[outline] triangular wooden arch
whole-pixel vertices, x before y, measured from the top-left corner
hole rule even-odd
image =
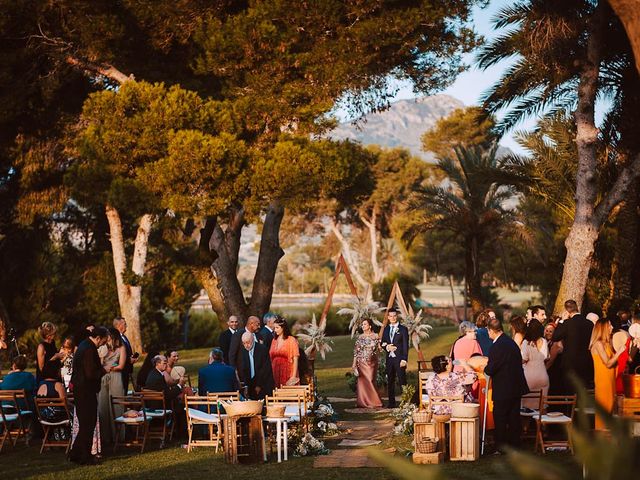
[[[397,280],[396,280],[393,285],[389,299],[387,304],[387,308],[385,312],[384,317],[383,323],[379,333],[379,337],[381,338],[384,330],[388,323],[388,312],[393,306],[396,301],[401,311],[404,316],[413,316],[414,314],[413,310],[411,305],[407,305],[404,298]]]
[[[326,320],[337,285],[339,274],[343,273],[346,279],[351,292],[358,300],[359,298],[356,287],[353,281],[347,264],[342,254],[340,254],[336,264],[336,268],[323,309],[318,325],[320,330],[324,330],[326,326]]]

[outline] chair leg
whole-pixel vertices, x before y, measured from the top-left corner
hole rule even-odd
[[[40,451],[40,454],[44,453],[43,452],[49,436],[50,428],[52,427],[48,426],[44,426],[44,432],[43,439]]]
[[[116,433],[114,441],[113,452],[115,453],[117,449],[118,445],[118,441],[121,434],[121,429],[123,428],[122,424],[116,423]],[[125,429],[124,434],[126,437],[126,431]]]
[[[192,448],[192,440],[193,428],[189,421],[188,423],[187,426],[188,439],[187,448],[187,452],[190,453]]]

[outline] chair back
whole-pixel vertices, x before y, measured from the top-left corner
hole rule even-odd
[[[233,401],[240,401],[240,391],[229,391],[227,392],[208,392],[207,397],[215,398],[220,401],[226,400]]]
[[[159,391],[142,389],[139,393],[138,391],[134,396],[138,397],[138,396],[142,399],[143,407],[148,409],[155,410],[161,410],[165,413],[167,409],[165,397],[163,392]]]
[[[66,398],[55,398],[35,397],[36,414],[40,422],[47,421],[43,414],[44,409],[49,408],[54,408],[61,417],[60,421],[67,420],[71,421],[72,417],[68,405]]]
[[[134,410],[138,412],[142,412],[142,417],[138,417],[140,422],[146,422],[147,418],[144,406],[144,401],[141,395],[135,395],[131,396],[111,396],[111,403],[113,418],[117,418],[116,411],[116,407],[121,407],[124,413],[129,410]]]
[[[553,395],[541,396],[540,409],[540,415],[547,414],[554,411],[560,411],[573,420],[577,396],[575,393],[570,395]]]
[[[435,413],[435,408],[439,406],[446,406],[450,407],[452,403],[461,403],[465,400],[462,394],[457,396],[429,396],[429,410]]]
[[[0,390],[0,409],[13,408],[15,412],[20,414],[23,410],[28,409],[27,399],[28,399],[26,392],[23,388],[19,390]],[[22,403],[27,406],[27,408],[21,408],[20,403]]]

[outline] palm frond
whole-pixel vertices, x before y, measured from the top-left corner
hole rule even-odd
[[[323,360],[326,358],[326,353],[331,352],[333,342],[330,338],[325,336],[324,328],[320,329],[316,319],[315,313],[314,313],[310,324],[302,327],[301,332],[296,336],[305,343],[305,354],[310,357],[314,352],[320,354]]]
[[[386,309],[380,306],[379,302],[368,302],[364,300],[357,299],[352,305],[351,307],[346,307],[338,310],[337,315],[352,316],[349,326],[352,338],[360,327],[364,319],[371,319],[375,325],[380,326],[383,324],[375,316]]]

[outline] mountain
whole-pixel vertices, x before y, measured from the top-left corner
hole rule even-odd
[[[436,122],[440,119],[447,116],[453,111],[464,106],[462,102],[448,95],[436,95],[433,96],[395,102],[385,111],[366,115],[355,124],[351,123],[342,123],[327,136],[334,139],[348,139],[362,143],[363,145],[374,144],[389,148],[402,147],[409,149],[413,154],[429,161],[434,161],[433,155],[422,151],[420,138],[424,132],[434,127]]]

